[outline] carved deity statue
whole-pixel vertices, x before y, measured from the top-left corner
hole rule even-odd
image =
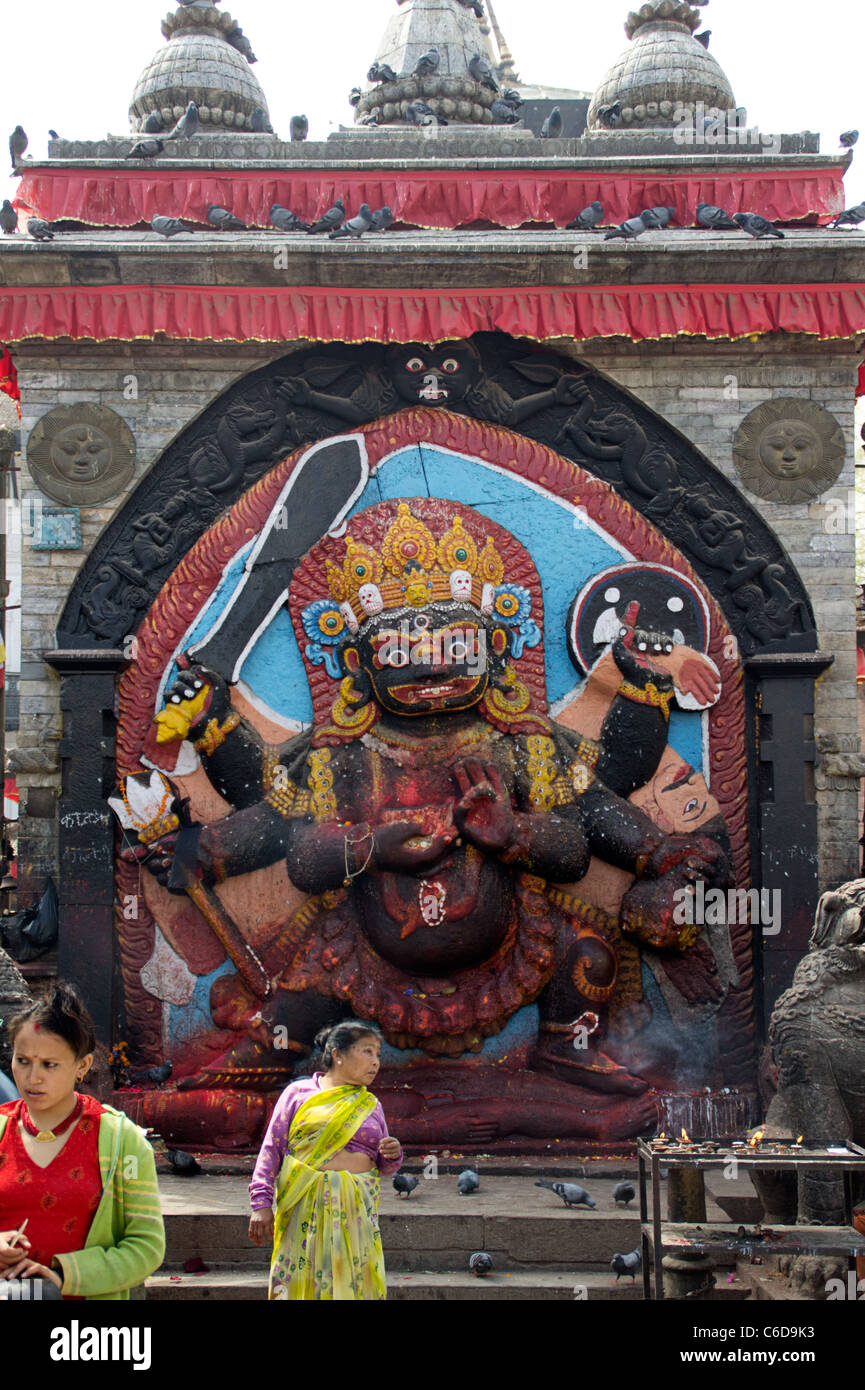
[[[643,957],[654,959],[661,992],[716,1011],[731,980],[722,944],[682,918],[681,902],[698,880],[725,887],[729,874],[727,829],[702,774],[671,748],[670,708],[707,709],[721,692],[687,585],[659,567],[621,566],[615,578],[586,587],[572,608],[569,634],[547,631],[537,563],[511,532],[469,506],[433,497],[409,497],[370,505],[305,551],[291,575],[287,609],[305,663],[312,703],[311,726],[278,745],[265,739],[237,685],[191,654],[182,658],[153,727],[145,761],[163,768],[182,792],[191,769],[171,757],[191,743],[225,809],[217,817],[163,819],[145,850],[147,866],[170,893],[213,903],[216,888],[282,864],[291,886],[283,919],[265,938],[224,925],[222,939],[238,969],[215,978],[209,995],[213,1029],[192,1053],[180,1090],[277,1089],[321,1026],[348,1014],[375,1020],[384,1032],[395,1071],[400,1056],[448,1064],[477,1058],[531,1006],[538,1011],[524,1070],[546,1096],[596,1097],[587,1109],[573,1104],[570,1134],[636,1133],[656,1115],[648,1076],[632,1063],[628,1043],[645,1023]],[[545,644],[566,642],[588,681],[550,717]]]

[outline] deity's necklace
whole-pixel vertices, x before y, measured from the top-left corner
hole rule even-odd
[[[20,1119],[24,1130],[39,1142],[53,1142],[67,1132],[78,1119],[82,1113],[84,1101],[80,1094],[72,1111],[61,1123],[55,1126],[53,1130],[39,1130],[32,1120],[25,1104],[21,1104]]]

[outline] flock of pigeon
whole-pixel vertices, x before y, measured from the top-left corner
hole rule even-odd
[[[534,1185],[553,1192],[569,1210],[582,1207],[597,1210],[597,1203],[583,1187],[573,1182],[537,1180]],[[616,1285],[622,1276],[630,1276],[634,1282],[642,1267],[642,1252],[639,1248],[628,1254],[614,1254],[610,1265],[612,1272],[616,1274]],[[477,1277],[486,1277],[494,1270],[493,1260],[487,1252],[477,1251],[469,1257],[468,1268]],[[466,1169],[457,1176],[458,1195],[467,1196],[480,1190],[480,1178],[476,1170]],[[399,1197],[409,1199],[420,1184],[419,1178],[411,1174],[397,1174],[391,1182]],[[629,1207],[636,1195],[636,1188],[630,1180],[621,1180],[615,1187],[613,1193],[614,1205]]]
[[[342,197],[317,220],[308,223],[291,210],[274,203],[270,211],[270,226],[284,233],[327,234],[331,240],[348,239],[360,240],[365,234],[385,232],[395,220],[392,210],[386,206],[375,211],[365,202],[353,217],[348,218]],[[754,240],[785,239],[785,234],[772,221],[753,211],[730,214],[722,208],[700,202],[696,212],[697,226],[712,231],[742,231]],[[159,114],[149,116],[143,130],[148,137],[137,142],[126,158],[153,159],[163,152],[167,141],[192,138],[201,126],[197,106],[191,101],[173,129],[165,134]],[[650,207],[607,231],[603,239],[633,241],[649,231],[666,229],[675,221],[676,209],[668,206]],[[498,95],[492,109],[505,105],[516,122],[521,99],[513,88],[501,92],[487,60],[477,53],[468,65],[473,77]],[[606,217],[603,204],[596,200],[565,226],[567,230],[593,232],[602,228]],[[221,232],[250,230],[231,210],[211,204],[206,212],[209,225]],[[155,234],[168,238],[196,229],[178,217],[155,215],[150,224]],[[421,101],[410,103],[406,118],[415,125],[448,124]],[[865,201],[843,211],[832,224],[833,229],[859,227],[865,220]],[[8,140],[13,172],[29,145],[28,136],[19,124]],[[53,241],[56,231],[44,218],[30,217],[26,229],[35,241]],[[18,232],[18,215],[8,198],[0,207],[0,230],[8,236]],[[558,138],[562,131],[562,114],[556,106],[547,118],[541,132],[542,138]],[[413,75],[424,76],[436,71],[441,57],[434,48],[420,58]],[[291,119],[291,140],[304,141],[308,133],[308,120],[303,115]],[[396,74],[386,65],[374,64],[367,75],[371,81],[396,81]],[[617,102],[600,110],[600,121],[609,129],[618,123]],[[266,114],[260,108],[253,118],[253,128],[269,129]],[[858,131],[843,132],[840,143],[850,149],[858,139]],[[354,89],[350,99],[355,106],[360,99],[360,89]],[[512,123],[509,117],[501,114],[501,123]]]

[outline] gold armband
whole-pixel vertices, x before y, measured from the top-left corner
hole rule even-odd
[[[241,716],[237,711],[232,711],[221,726],[215,717],[209,721],[202,737],[194,743],[195,752],[210,757],[225,742],[227,735],[235,729],[240,722]]]
[[[639,704],[659,708],[663,711],[665,718],[669,718],[670,707],[675,698],[675,691],[662,691],[654,683],[650,682],[642,689],[623,679],[618,688],[617,694],[630,701]]]

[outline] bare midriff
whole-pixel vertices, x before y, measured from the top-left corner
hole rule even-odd
[[[371,1171],[376,1166],[373,1160],[365,1153],[343,1149],[336,1154],[326,1163],[321,1166],[324,1171],[344,1171],[359,1173]]]

